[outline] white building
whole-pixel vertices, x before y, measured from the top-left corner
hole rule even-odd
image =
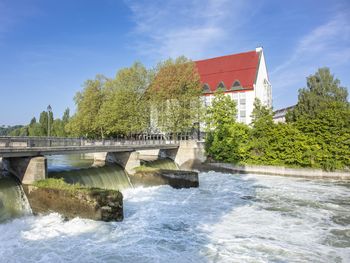
[[[237,116],[237,121],[248,124],[251,124],[251,115],[253,110],[253,106],[255,98],[259,98],[264,106],[272,107],[272,88],[269,79],[263,51],[261,47],[255,49],[257,50],[242,53],[202,60],[195,61],[196,65],[203,87],[204,102],[206,106],[211,105],[211,102],[214,97],[214,92],[219,88],[223,88],[226,94],[232,98],[237,104],[238,115]]]

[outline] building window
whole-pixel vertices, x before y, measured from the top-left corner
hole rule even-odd
[[[242,87],[241,84],[239,80],[235,80],[232,85],[231,90],[240,90],[244,88]]]
[[[243,105],[247,104],[246,103],[246,99],[245,98],[241,98],[240,100],[240,104]]]
[[[222,81],[218,84],[217,89],[218,90],[225,91],[226,89],[225,85]]]
[[[263,102],[266,106],[271,107],[272,105],[272,99],[271,84],[267,81],[269,80],[264,79],[264,87]]]
[[[244,92],[239,93],[240,95],[240,97],[241,99],[246,98],[246,93]]]
[[[240,112],[240,116],[241,118],[245,118],[246,116],[246,111],[245,110],[241,110]]]
[[[203,93],[210,93],[211,91],[209,85],[206,83],[204,84],[202,89]]]

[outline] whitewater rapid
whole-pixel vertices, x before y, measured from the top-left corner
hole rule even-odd
[[[125,219],[119,223],[108,223],[76,218],[67,222],[58,214],[54,213],[44,216],[25,216],[0,224],[0,262],[182,262],[350,262],[350,184],[342,182],[314,180],[256,175],[234,175],[214,172],[200,173],[200,188],[175,190],[168,186],[123,190]]]

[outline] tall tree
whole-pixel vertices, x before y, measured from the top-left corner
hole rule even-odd
[[[315,142],[318,147],[317,155],[313,156],[314,163],[326,170],[332,170],[346,167],[350,167],[350,105],[347,99],[348,93],[346,88],[340,86],[340,81],[333,76],[328,68],[321,68],[313,75],[307,77],[307,88],[299,90],[298,102],[295,108],[287,116],[287,120],[292,123],[304,134],[310,137],[314,138]]]
[[[68,108],[66,108],[63,114],[62,119],[63,123],[66,124],[67,124],[70,118],[70,109]]]
[[[99,120],[99,124],[104,130],[107,136],[112,136],[120,134],[126,135],[133,133],[140,133],[146,131],[149,125],[149,106],[148,101],[145,95],[145,91],[149,83],[149,71],[140,63],[136,62],[129,68],[121,69],[117,74],[115,79],[111,80],[106,83],[105,98],[100,110],[98,120]]]
[[[236,122],[236,118],[237,112],[236,103],[229,97],[225,95],[223,91],[217,91],[211,105],[207,109],[206,119],[206,123],[207,131],[209,132],[212,130],[217,129]]]
[[[180,57],[175,60],[170,59],[158,64],[155,75],[148,91],[148,95],[152,102],[152,111],[154,114],[152,117],[157,119],[157,127],[164,132],[181,132],[190,131],[194,124],[199,122],[201,114],[203,113],[200,95],[201,95],[201,85],[199,75],[193,62],[184,57]]]
[[[207,109],[206,128],[207,132],[206,141],[206,151],[209,155],[217,160],[237,163],[243,161],[246,157],[246,146],[249,134],[249,127],[243,124],[235,122],[237,113],[236,104],[231,98],[225,95],[222,91],[217,91],[211,106]]]
[[[314,75],[310,75],[307,79],[307,87],[299,90],[298,102],[295,108],[288,113],[286,117],[289,122],[295,121],[302,117],[313,118],[320,112],[328,108],[329,104],[333,102],[348,104],[348,100],[347,99],[348,93],[346,88],[340,86],[340,81],[333,76],[330,72],[329,68],[320,68]]]
[[[98,114],[100,110],[101,106],[103,102],[104,93],[103,89],[107,78],[101,75],[97,75],[94,80],[87,80],[84,85],[84,90],[77,93],[74,99],[77,107],[77,110],[75,114],[70,120],[66,127],[68,132],[74,136],[83,136],[93,138],[103,137],[104,133],[103,128],[99,125],[98,118]]]

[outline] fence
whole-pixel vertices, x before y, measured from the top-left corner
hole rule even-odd
[[[70,138],[48,137],[20,137],[0,136],[0,148],[22,148],[45,147],[80,147],[97,146],[140,145],[149,145],[172,144],[177,144],[183,140],[189,140],[194,139],[192,135],[188,134],[138,134],[136,135],[124,136],[120,136],[115,138],[107,139],[96,140],[84,138]]]

